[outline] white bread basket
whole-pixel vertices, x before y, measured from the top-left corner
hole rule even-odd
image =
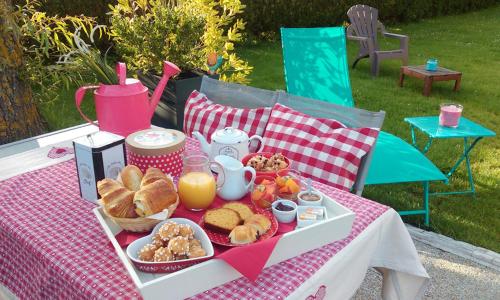
[[[133,232],[146,232],[151,230],[159,223],[166,220],[171,217],[174,212],[179,204],[179,197],[178,195],[175,203],[169,206],[163,211],[154,215],[146,217],[128,218],[121,218],[112,216],[106,209],[101,200],[99,202],[103,208],[104,213],[116,224],[125,230]],[[123,184],[119,173],[117,180],[118,182]],[[172,176],[169,174],[165,175],[173,182],[174,182]],[[168,210],[166,216],[162,213],[166,210]],[[174,183],[174,188],[177,193],[177,189]]]
[[[128,231],[135,232],[146,232],[151,230],[159,223],[171,217],[173,213],[176,209],[179,203],[179,198],[177,195],[177,199],[175,203],[167,207],[168,212],[164,218],[156,217],[164,212],[150,216],[146,217],[128,218],[121,218],[115,217],[109,214],[103,205],[103,210],[106,215],[115,223],[123,229]]]

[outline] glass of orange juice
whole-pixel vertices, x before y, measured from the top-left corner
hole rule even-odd
[[[184,157],[183,164],[183,171],[178,182],[178,193],[182,204],[189,210],[198,211],[208,208],[214,200],[216,193],[217,185],[214,177],[210,169],[210,164],[218,164],[214,162],[210,162],[206,156],[201,154],[190,154]]]

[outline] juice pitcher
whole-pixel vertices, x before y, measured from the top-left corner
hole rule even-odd
[[[148,90],[138,79],[130,78],[126,78],[126,67],[124,63],[117,63],[116,69],[119,81],[119,85],[111,85],[101,84],[97,86],[84,86],[79,88],[75,94],[75,100],[77,108],[83,118],[91,124],[98,126],[101,130],[111,132],[125,137],[134,132],[141,130],[150,128],[151,124],[151,120],[162,93],[170,77],[175,75],[181,71],[175,64],[165,61],[163,69],[163,76],[150,99]],[[95,89],[94,94],[95,106],[98,124],[86,116],[82,111],[80,107],[87,89]]]
[[[211,170],[211,165],[219,170],[223,169],[221,165],[215,162],[210,162],[207,156],[200,154],[191,154],[184,157],[183,162],[183,170],[178,182],[178,192],[181,202],[184,206],[186,208],[193,211],[200,211],[209,207],[215,199],[217,189],[220,185],[216,182]],[[219,175],[225,177],[222,171]]]

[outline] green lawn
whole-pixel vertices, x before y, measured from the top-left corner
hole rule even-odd
[[[380,77],[371,79],[368,60],[361,61],[354,70],[349,70],[353,94],[357,107],[375,111],[382,110],[387,112],[383,129],[410,141],[409,126],[402,120],[408,116],[437,115],[441,102],[457,102],[464,105],[464,116],[498,132],[500,121],[500,35],[497,30],[500,26],[500,6],[463,15],[443,17],[389,28],[393,32],[410,35],[410,64],[424,64],[428,57],[438,57],[440,65],[463,72],[461,91],[452,93],[453,82],[434,82],[431,98],[422,96],[423,81],[407,77],[404,88],[397,87],[400,61],[386,61],[382,63]],[[472,164],[478,197],[467,195],[431,197],[431,229],[448,236],[494,250],[500,251],[500,148],[499,138],[495,137],[482,140],[471,153]],[[268,89],[285,89],[281,47],[280,42],[266,42],[240,49],[239,53],[254,66],[251,85]],[[417,208],[422,205],[422,188],[420,184],[367,186],[363,196],[388,205],[398,210]],[[453,165],[463,148],[463,140],[454,139],[446,141],[436,140],[427,156],[445,172]],[[468,188],[465,166],[463,164],[451,179],[449,186],[437,183],[431,185],[431,189],[443,191]],[[348,41],[349,62],[353,62],[357,49],[357,44]],[[395,48],[398,42],[382,38],[383,49]],[[407,222],[419,225],[424,222],[422,217],[404,217]]]
[[[444,17],[388,28],[394,32],[410,35],[410,64],[424,64],[428,57],[438,57],[440,65],[463,72],[462,87],[458,93],[452,92],[453,82],[434,83],[431,98],[421,96],[423,82],[412,78],[405,79],[405,88],[398,88],[399,61],[387,61],[382,63],[380,76],[374,79],[370,78],[368,60],[361,61],[355,70],[350,70],[352,90],[357,107],[375,111],[384,110],[387,114],[383,129],[410,141],[409,128],[402,118],[409,116],[437,115],[441,102],[457,102],[464,105],[464,115],[498,132],[500,120],[500,35],[497,30],[500,26],[500,5],[490,9],[457,16]],[[482,140],[471,154],[472,164],[478,197],[464,196],[432,197],[431,202],[431,229],[448,236],[500,252],[500,203],[500,143],[497,137]],[[270,89],[285,89],[283,71],[281,47],[279,42],[264,42],[238,50],[255,68],[251,76],[253,86]],[[422,187],[418,184],[370,186],[365,188],[364,196],[400,210],[420,207],[422,202]],[[74,91],[61,91],[59,100],[52,103],[41,105],[41,111],[52,130],[82,123],[82,119],[74,107]],[[463,144],[460,140],[437,140],[428,154],[432,161],[444,171],[451,167],[462,150]],[[430,188],[441,191],[467,189],[466,170],[462,165],[452,178],[449,186],[442,184],[432,184]],[[357,47],[355,43],[348,42],[349,61],[353,60]],[[422,217],[404,217],[407,222],[419,225],[423,222]],[[397,46],[397,41],[390,41],[382,38],[383,49]],[[88,97],[83,109],[93,117],[91,101]]]

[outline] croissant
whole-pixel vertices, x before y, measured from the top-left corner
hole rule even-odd
[[[122,218],[136,218],[137,216],[135,210],[134,201],[133,203],[135,192],[129,190],[123,187],[120,187],[106,194],[102,197],[102,201],[105,207],[109,214],[115,217]]]
[[[137,167],[133,165],[128,165],[120,172],[121,181],[122,181],[124,186],[130,190],[133,191],[137,191],[140,189],[141,185],[141,181],[143,178],[143,174],[141,170]]]
[[[160,212],[164,209],[173,204],[177,201],[177,194],[172,184],[164,180],[158,180],[141,188],[135,195],[133,202],[135,206],[135,210],[138,215],[142,217],[148,216]]]
[[[106,178],[102,180],[97,182],[97,187],[99,195],[103,198],[107,194],[110,192],[115,190],[121,187],[123,187],[119,182],[113,179]],[[103,200],[104,203],[104,198]]]
[[[169,187],[173,189],[174,189],[174,185],[170,178],[169,178],[159,169],[151,167],[147,169],[145,174],[143,178],[142,179],[140,187],[142,188],[150,184],[156,182],[154,181],[162,180],[166,181]]]

